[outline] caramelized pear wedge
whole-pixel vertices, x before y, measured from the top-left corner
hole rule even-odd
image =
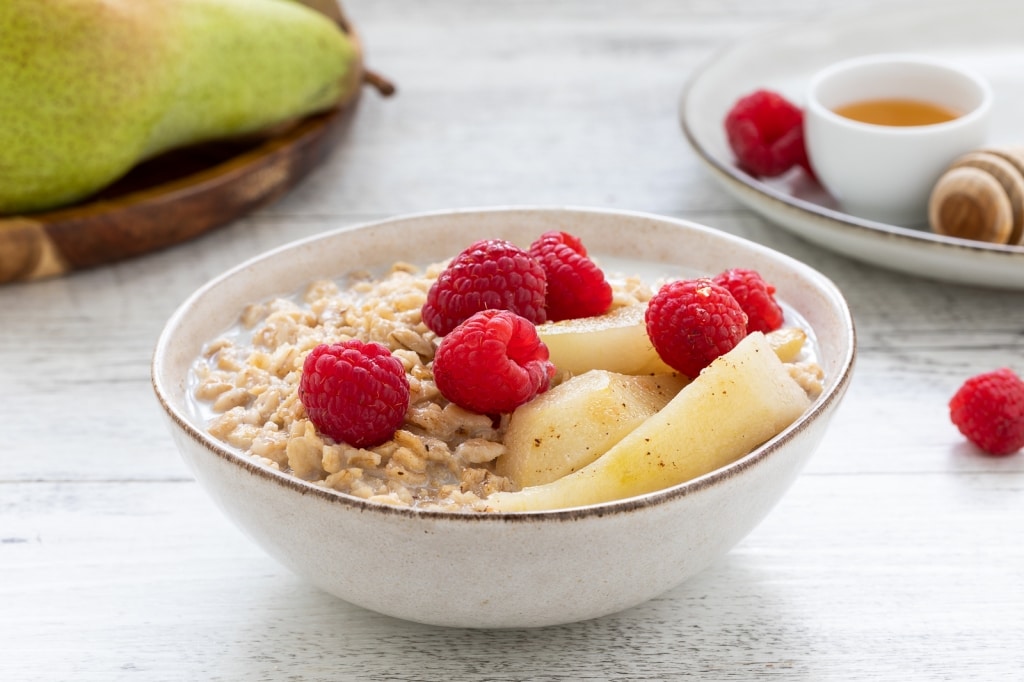
[[[807,339],[807,335],[805,331],[797,327],[785,327],[771,332],[766,335],[769,344],[783,363],[790,363],[797,361]]]
[[[575,375],[594,369],[599,369],[629,375],[668,373],[675,371],[661,360],[648,338],[644,317],[646,304],[623,306],[601,316],[566,320],[538,325],[537,330],[538,335],[548,348],[551,362],[560,370]]]
[[[663,489],[703,475],[729,464],[776,435],[796,420],[811,405],[807,394],[793,379],[762,333],[751,333],[732,350],[714,361],[657,413],[643,422],[604,454],[584,468],[546,484],[524,488],[520,491],[495,493],[486,498],[490,508],[501,512],[552,510],[583,506],[623,499]]]
[[[687,383],[687,379],[680,374],[668,374],[633,376],[601,370],[592,370],[573,377],[516,409],[512,416],[504,440],[507,451],[496,460],[496,472],[511,479],[519,487],[539,485],[558,479],[591,463],[640,424],[663,408]]]

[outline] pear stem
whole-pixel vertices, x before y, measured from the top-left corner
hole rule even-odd
[[[381,75],[371,70],[364,70],[363,77],[363,81],[376,89],[381,96],[386,97],[393,95],[396,91],[396,87],[393,82]]]

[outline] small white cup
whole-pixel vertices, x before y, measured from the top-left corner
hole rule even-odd
[[[926,222],[928,195],[945,168],[959,155],[985,144],[993,99],[990,87],[982,78],[960,67],[922,56],[894,54],[855,58],[831,65],[814,76],[808,88],[805,121],[805,139],[810,162],[821,184],[850,215],[893,224],[913,226]],[[963,113],[958,118],[943,123],[915,126],[892,126],[863,123],[839,115],[833,110],[853,102],[887,98],[922,100]]]

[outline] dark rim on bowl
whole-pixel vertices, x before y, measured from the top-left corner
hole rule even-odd
[[[288,243],[245,261],[207,282],[186,299],[171,316],[160,335],[155,348],[151,365],[152,386],[162,408],[173,421],[191,439],[217,456],[251,474],[286,486],[303,495],[313,494],[324,500],[370,513],[390,514],[412,518],[463,520],[470,523],[523,522],[541,517],[564,521],[622,513],[655,505],[708,488],[759,464],[792,439],[843,396],[851,379],[856,353],[856,333],[850,310],[844,305],[844,330],[850,337],[849,349],[838,364],[839,374],[798,420],[768,441],[731,463],[695,479],[639,496],[592,505],[564,509],[522,512],[460,512],[398,507],[369,501],[326,488],[260,464],[245,454],[229,447],[194,426],[169,396],[162,377],[163,361],[169,340],[192,304],[223,282],[257,262],[283,251],[339,233],[372,228],[387,223],[450,214],[456,211],[431,211],[364,223]],[[639,212],[571,207],[517,206],[463,210],[458,213],[495,213],[505,211],[570,211],[639,217],[691,227],[697,225],[683,220]],[[776,257],[819,281],[842,301],[841,293],[829,279],[809,266],[778,252],[728,233],[720,233],[723,238],[735,240],[769,251]]]

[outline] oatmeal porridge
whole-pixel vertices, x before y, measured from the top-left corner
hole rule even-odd
[[[209,432],[220,441],[270,466],[323,487],[377,503],[449,511],[488,511],[487,496],[517,490],[515,482],[496,473],[495,461],[505,453],[504,437],[510,416],[477,414],[446,400],[435,385],[432,364],[441,339],[424,324],[421,314],[430,287],[447,265],[441,262],[424,268],[399,262],[383,275],[353,274],[342,279],[315,281],[295,297],[281,297],[248,305],[233,329],[206,345],[202,355],[194,364],[190,378],[194,404],[208,422]],[[305,357],[318,345],[350,339],[381,343],[403,364],[409,386],[409,404],[403,424],[386,443],[361,449],[322,436],[307,416],[298,392]],[[646,303],[656,292],[655,286],[635,277],[608,278],[613,292],[611,310]],[[813,361],[792,362],[790,372],[811,395],[821,388],[821,371]],[[567,380],[567,373],[559,370],[551,385]],[[777,344],[787,343],[785,330],[778,334]]]

